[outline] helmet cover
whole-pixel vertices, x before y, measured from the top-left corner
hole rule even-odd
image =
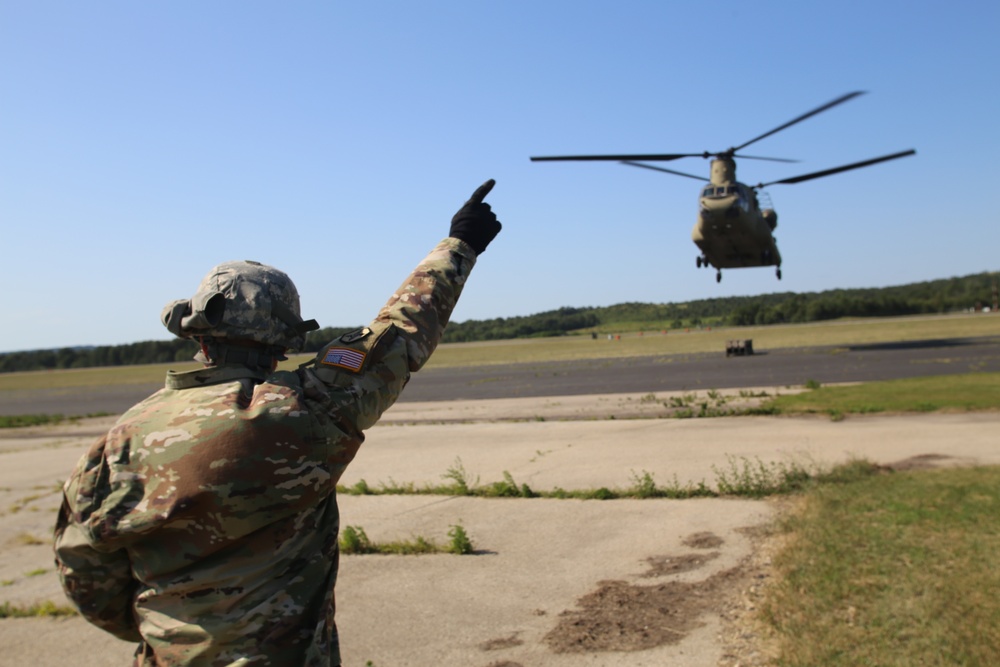
[[[234,340],[250,340],[270,346],[299,349],[304,345],[306,332],[318,328],[315,321],[303,322],[300,315],[299,293],[287,274],[273,267],[254,261],[229,261],[214,267],[201,282],[193,298],[175,301],[165,307],[161,315],[164,325],[174,334],[182,338],[204,337]]]

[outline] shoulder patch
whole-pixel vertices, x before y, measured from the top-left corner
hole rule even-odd
[[[388,346],[395,338],[395,329],[393,325],[374,321],[371,326],[363,327],[341,335],[319,351],[310,363],[314,364],[320,380],[327,384],[341,386],[340,382],[351,383],[353,379],[340,377],[346,371],[353,375],[366,373],[366,367],[381,360]]]
[[[345,347],[329,347],[326,351],[324,357],[320,360],[322,364],[332,366],[343,368],[356,372],[360,371],[367,356],[367,352]]]
[[[372,333],[372,329],[368,327],[363,327],[363,328],[344,334],[339,338],[340,342],[347,344],[353,343],[364,339]]]

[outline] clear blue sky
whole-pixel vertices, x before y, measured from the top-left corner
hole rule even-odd
[[[302,295],[303,314],[329,327],[368,322],[417,261],[447,232],[451,215],[481,181],[498,180],[490,200],[505,229],[480,261],[454,317],[455,321],[526,315],[565,306],[602,306],[629,301],[665,303],[720,296],[894,285],[1000,269],[1000,208],[995,200],[1000,148],[1000,4],[993,2],[666,2],[659,0],[293,2],[217,1],[32,2],[0,3],[0,223],[4,290],[0,294],[0,351],[170,339],[158,316],[167,301],[191,296],[204,273],[223,260],[257,259],[291,273]],[[528,156],[577,153],[718,151],[743,142],[853,89],[869,93],[754,145],[750,153],[800,159],[799,165],[739,161],[738,176],[745,182],[770,181],[911,148],[919,155],[823,179],[768,188],[778,212],[784,280],[778,282],[772,269],[730,270],[718,285],[711,270],[697,270],[690,234],[697,212],[698,182],[611,163],[531,163]],[[670,167],[708,175],[708,161],[689,158]]]

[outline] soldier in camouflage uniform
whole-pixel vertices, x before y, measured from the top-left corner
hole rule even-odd
[[[196,297],[168,305],[162,317],[170,332],[200,341],[203,369],[168,373],[165,387],[127,411],[110,431],[91,446],[68,479],[55,531],[55,555],[64,590],[86,619],[123,640],[139,642],[134,666],[340,666],[339,642],[334,619],[339,520],[335,485],[364,440],[364,433],[397,398],[411,374],[421,368],[435,349],[475,261],[501,228],[485,197],[493,185],[492,179],[479,188],[453,218],[449,236],[431,251],[367,327],[340,337],[295,371],[275,371],[284,351],[303,345],[305,332],[317,328],[315,321],[302,322],[297,291],[284,272],[253,262],[231,262],[215,268],[201,283]]]

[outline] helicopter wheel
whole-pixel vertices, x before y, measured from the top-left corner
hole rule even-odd
[[[782,276],[782,273],[780,268],[777,268],[776,271],[776,275],[778,280],[781,280]]]
[[[721,270],[717,272],[716,281],[718,282],[716,283],[721,282],[722,277]]]
[[[696,256],[696,264],[698,268],[701,268],[702,266],[702,259],[699,255],[697,258]]]

